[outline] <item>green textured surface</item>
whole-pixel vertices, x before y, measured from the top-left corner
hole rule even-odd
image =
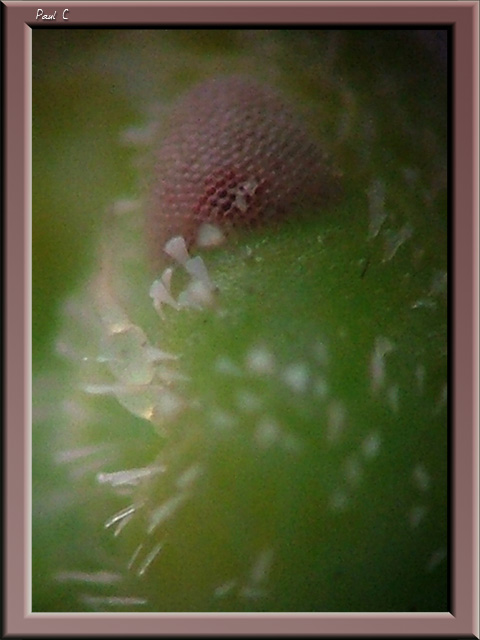
[[[361,31],[330,32],[44,31],[34,32],[33,137],[33,608],[37,611],[447,611],[447,302],[446,71],[405,32]],[[123,129],[147,122],[150,103],[168,103],[197,80],[219,73],[241,71],[278,86],[304,111],[343,173],[343,197],[327,210],[293,218],[280,227],[248,234],[202,257],[218,290],[214,309],[166,309],[163,321],[154,311],[147,292],[154,277],[143,263],[141,217],[108,218],[104,227],[105,214],[119,198],[142,197],[142,171],[135,167],[135,157],[148,158],[148,151],[135,152],[118,144]],[[171,420],[149,421],[133,415],[112,396],[88,395],[82,387],[116,380],[100,358],[113,348],[94,312],[95,297],[86,283],[99,272],[99,240],[113,251],[113,286],[130,320],[145,331],[151,344],[179,356],[173,368],[185,377],[171,386],[184,402],[183,411]],[[150,465],[165,465],[165,471],[142,480],[130,495],[121,496],[96,475]],[[117,537],[103,524],[128,504],[142,505]],[[161,525],[148,529],[160,506],[184,500]],[[57,340],[75,345],[78,358],[68,362],[54,354]],[[249,362],[258,349],[271,354],[266,373],[256,373]],[[121,355],[132,371],[144,352],[132,342]],[[196,466],[201,472],[183,494],[177,486],[183,472]],[[158,543],[163,548],[141,576],[142,564]],[[177,295],[187,280],[177,267],[172,288]],[[62,302],[73,295],[78,306],[65,310]],[[374,229],[377,209],[386,219]],[[145,545],[126,569],[139,543]]]

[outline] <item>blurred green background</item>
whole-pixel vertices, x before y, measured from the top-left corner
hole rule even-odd
[[[33,607],[35,611],[113,610],[118,611],[263,611],[432,611],[448,609],[446,338],[448,76],[446,32],[391,30],[40,30],[33,30]],[[90,396],[77,403],[81,363],[68,363],[57,355],[57,339],[69,317],[61,306],[75,291],[84,291],[90,274],[98,269],[98,243],[104,232],[105,215],[117,200],[142,197],[149,154],[121,143],[122,132],[161,118],[172,101],[196,81],[218,74],[243,72],[280,88],[314,124],[323,143],[343,173],[343,200],[314,220],[291,221],[275,235],[267,230],[213,254],[208,264],[234,313],[224,321],[213,315],[168,315],[162,328],[169,351],[184,354],[182,371],[192,377],[191,393],[202,400],[202,409],[192,408],[182,420],[198,424],[200,444],[178,448],[161,439],[148,422],[130,414],[113,399]],[[311,345],[315,336],[327,340],[331,364],[324,377],[333,400],[289,397],[276,381],[248,382],[272,414],[285,419],[308,452],[293,462],[274,452],[261,459],[249,449],[250,428],[231,438],[210,435],[210,408],[220,404],[228,412],[235,401],[236,383],[225,376],[209,377],[219,355],[237,363],[256,339],[271,340],[282,363],[305,361],[313,368]],[[143,577],[125,569],[143,535],[144,524],[130,524],[118,539],[103,527],[109,516],[126,506],[125,500],[100,485],[96,474],[149,464],[164,449],[172,456],[171,467],[181,469],[198,458],[208,469],[208,479],[169,529],[171,551]],[[382,346],[394,381],[380,400],[369,394],[368,367],[371,350]],[[131,275],[129,309],[156,345],[156,318],[138,304],[146,274],[140,268]],[[314,430],[345,410],[352,425],[339,449],[329,449]],[[272,567],[267,594],[247,595],[253,559]],[[138,500],[154,504],[169,497],[169,485],[155,479],[140,486]],[[64,452],[92,448],[93,460],[66,463]],[[89,356],[97,334],[87,326],[78,343]],[[346,509],[342,473],[352,485]],[[134,232],[130,241],[141,253],[142,235]],[[128,248],[130,235],[122,230],[121,248]],[[359,467],[359,451],[374,461]],[[245,248],[253,249],[254,260],[246,260]],[[382,455],[374,453],[378,437]],[[89,306],[88,294],[79,300]]]

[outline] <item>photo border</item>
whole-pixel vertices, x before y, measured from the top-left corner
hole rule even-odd
[[[478,170],[479,1],[316,2],[248,1],[234,2],[113,2],[79,1],[54,2],[2,1],[3,68],[5,73],[4,172],[6,304],[5,308],[6,348],[4,460],[5,520],[4,636],[133,635],[244,635],[255,634],[302,635],[433,636],[478,638],[478,363]],[[377,613],[240,614],[30,613],[31,506],[30,471],[31,393],[31,136],[32,27],[40,26],[35,15],[40,6],[46,14],[57,10],[57,20],[41,27],[143,26],[156,24],[191,27],[196,26],[313,25],[402,25],[453,26],[454,93],[452,103],[454,119],[453,140],[453,246],[454,270],[453,311],[449,319],[453,327],[452,428],[453,461],[451,582],[453,610],[449,613]],[[67,9],[68,22],[63,19],[63,9]]]

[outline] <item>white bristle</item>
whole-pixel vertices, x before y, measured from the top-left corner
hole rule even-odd
[[[201,280],[192,280],[184,291],[180,293],[178,300],[179,305],[183,307],[190,307],[200,309],[212,307],[215,303],[215,297],[212,288],[203,281]]]
[[[212,248],[217,247],[223,244],[226,239],[220,228],[218,226],[206,223],[203,223],[199,228],[197,236],[197,245],[201,248]]]
[[[199,255],[195,257],[190,259],[184,265],[186,270],[193,278],[202,282],[208,288],[213,289],[214,286],[209,276],[207,269],[203,260]]]
[[[185,239],[181,236],[175,236],[166,243],[164,248],[165,252],[180,264],[184,266],[190,257],[187,249]]]
[[[152,284],[149,291],[149,295],[153,300],[154,307],[158,313],[162,316],[163,314],[162,308],[162,304],[167,304],[174,308],[174,309],[178,309],[178,304],[171,295],[167,289],[167,288],[162,280],[155,280]]]
[[[162,274],[160,279],[169,293],[171,292],[171,281],[173,273],[173,269],[170,267],[164,270]]]

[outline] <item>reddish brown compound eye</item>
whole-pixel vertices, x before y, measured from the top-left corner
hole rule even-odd
[[[174,108],[168,124],[166,135],[156,155],[155,176],[147,213],[147,233],[154,257],[161,256],[166,242],[173,236],[182,235],[189,246],[195,245],[199,227],[204,223],[216,225],[226,234],[234,228],[247,228],[281,219],[302,202],[310,207],[322,205],[331,189],[333,178],[327,166],[324,154],[311,134],[274,91],[250,79],[242,77],[221,77],[204,82],[187,93]]]

